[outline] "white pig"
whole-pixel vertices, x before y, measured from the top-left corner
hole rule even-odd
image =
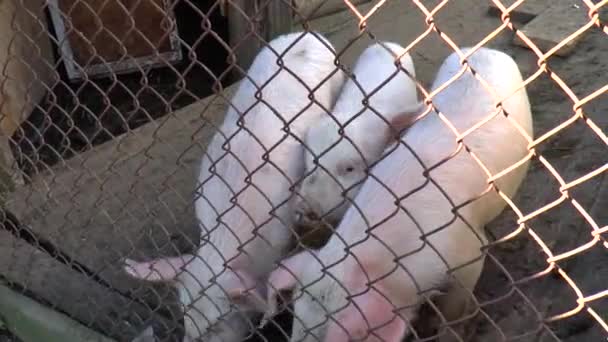
[[[344,80],[343,75],[334,64],[335,54],[330,43],[318,34],[298,32],[276,38],[258,53],[232,99],[223,124],[212,140],[203,158],[199,176],[199,190],[194,204],[201,231],[201,244],[195,255],[159,259],[146,262],[126,261],[125,270],[134,277],[155,281],[172,281],[177,288],[185,315],[185,341],[241,341],[247,334],[251,325],[249,321],[263,303],[255,300],[265,296],[264,283],[274,264],[284,256],[291,241],[291,224],[293,213],[286,203],[291,195],[290,189],[304,172],[303,147],[290,133],[302,140],[308,127],[333,105]],[[314,102],[308,98],[314,88]],[[234,303],[239,310],[231,310]],[[281,54],[282,63],[277,60]]]
[[[306,154],[306,177],[298,188],[293,203],[299,223],[306,226],[321,217],[331,224],[337,224],[350,204],[343,195],[346,191],[349,198],[354,198],[365,178],[367,167],[377,161],[392,136],[409,125],[411,118],[396,114],[418,105],[416,83],[411,77],[415,77],[415,70],[412,58],[400,45],[388,42],[374,44],[365,49],[357,60],[353,72],[356,82],[351,79],[347,80],[337,100],[331,116],[326,116],[309,130],[306,137],[306,144],[310,150]],[[361,102],[368,97],[369,109]],[[398,57],[401,67],[396,66]],[[389,124],[396,130],[392,132]],[[407,70],[409,76],[402,70]],[[315,163],[317,157],[319,166]]]
[[[472,291],[480,275],[484,258],[480,249],[486,242],[482,227],[502,211],[506,204],[495,191],[486,192],[484,196],[458,209],[459,218],[452,213],[453,207],[481,195],[488,186],[488,176],[464,148],[459,150],[455,135],[434,111],[430,113],[409,129],[403,139],[429,168],[455,153],[452,158],[431,171],[430,176],[451,199],[452,204],[433,182],[427,181],[423,167],[404,144],[391,145],[386,151],[394,150],[374,168],[328,243],[318,251],[307,250],[286,259],[269,277],[269,318],[276,311],[278,290],[294,289],[294,323],[291,341],[344,342],[348,340],[398,342],[411,332],[410,326],[425,295],[448,288],[448,297],[451,290],[447,270],[462,266],[454,272],[458,285]],[[528,170],[527,146],[533,133],[530,106],[525,89],[516,90],[522,85],[522,77],[516,64],[507,54],[482,47],[468,58],[469,65],[497,92],[494,98],[469,71],[433,98],[433,102],[459,132],[463,132],[496,111],[495,100],[508,97],[502,104],[510,119],[501,113],[464,138],[464,142],[494,175],[521,161],[519,166],[496,181],[497,187],[509,197],[514,196]],[[461,70],[460,58],[454,53],[447,58],[439,70],[432,89],[437,89]],[[453,313],[466,303],[464,299],[453,296]],[[510,121],[516,121],[528,137],[524,137]],[[464,48],[463,53],[471,52],[470,48]]]

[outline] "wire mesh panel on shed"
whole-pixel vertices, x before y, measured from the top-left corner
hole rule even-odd
[[[456,332],[461,323],[470,328],[465,341],[596,341],[608,336],[606,247],[608,183],[607,90],[608,27],[604,16],[608,1],[570,0],[551,2],[547,11],[520,16],[538,0],[342,1],[336,9],[319,16],[291,1],[166,1],[158,25],[147,25],[152,30],[161,29],[165,44],[150,44],[144,53],[133,53],[130,33],[144,33],[137,24],[136,8],[158,7],[158,1],[142,0],[131,2],[98,2],[100,7],[116,4],[118,23],[104,20],[103,11],[92,11],[96,24],[70,23],[77,7],[91,7],[89,2],[48,2],[39,4],[50,18],[60,18],[71,34],[86,45],[120,49],[119,58],[133,67],[120,71],[103,62],[106,78],[81,73],[80,80],[71,80],[64,48],[70,39],[56,31],[57,21],[45,22],[32,8],[24,11],[38,31],[29,29],[12,13],[8,41],[38,42],[43,36],[54,44],[56,60],[20,63],[37,77],[20,79],[12,73],[14,64],[25,58],[10,52],[3,64],[1,101],[8,102],[12,93],[23,95],[29,116],[10,137],[17,165],[5,165],[7,172],[20,172],[28,183],[10,192],[4,190],[0,244],[0,275],[12,286],[91,328],[120,341],[129,341],[151,325],[158,340],[179,341],[184,335],[183,309],[171,283],[150,283],[130,278],[122,267],[125,258],[143,261],[195,252],[205,242],[193,207],[201,158],[213,136],[222,137],[219,128],[240,83],[231,84],[230,74],[244,79],[251,60],[279,34],[300,30],[327,38],[335,48],[335,71],[351,74],[353,62],[372,43],[392,41],[403,45],[414,59],[420,99],[440,113],[442,108],[433,107],[440,90],[429,90],[439,66],[451,52],[462,58],[461,74],[472,74],[462,49],[488,47],[509,53],[521,69],[532,107],[535,135],[528,137],[526,159],[532,165],[516,197],[505,200],[505,211],[485,228],[490,241],[481,248],[485,257],[484,270],[472,295],[474,308],[458,322],[438,318],[436,302],[426,300],[418,320],[412,323],[410,340],[428,340]],[[253,324],[247,341],[287,341],[294,319],[291,307],[262,329]],[[484,127],[481,121],[465,132],[456,130],[450,120],[438,114],[462,152],[475,157],[476,146],[467,146],[465,137]],[[92,65],[108,56],[94,47],[80,63]],[[567,20],[550,20],[558,5],[576,13]],[[487,175],[488,193],[499,191],[495,181],[508,171]],[[300,249],[311,243],[290,226],[296,236],[293,245]],[[341,125],[338,135],[349,140],[348,127],[362,117]],[[259,84],[253,101],[265,101],[265,84]],[[91,38],[103,31],[113,39],[108,45]],[[266,166],[276,146],[265,146],[267,153],[258,162]],[[40,70],[40,63],[56,71],[50,82]],[[310,103],[318,103],[318,86],[308,88]],[[155,68],[137,58],[144,54],[155,56]],[[276,65],[285,74],[291,68],[278,56]],[[426,164],[424,175],[432,183],[434,166]],[[283,22],[271,14],[288,12],[294,15]],[[284,122],[284,134],[293,134],[294,122]],[[39,102],[35,93],[41,86],[48,94]],[[499,98],[493,115],[505,115]],[[3,118],[17,115],[1,105]],[[293,180],[293,194],[297,195],[301,180]],[[251,170],[245,181],[251,183],[257,170]],[[370,98],[365,98],[360,109],[369,109]],[[455,215],[464,203],[454,203]],[[315,156],[320,168],[324,157]],[[435,140],[429,131],[429,145]]]

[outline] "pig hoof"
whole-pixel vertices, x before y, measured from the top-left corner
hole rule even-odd
[[[123,268],[125,271],[127,273],[132,276],[137,277],[135,265],[137,264],[137,262],[131,259],[127,259],[129,258],[123,260]]]

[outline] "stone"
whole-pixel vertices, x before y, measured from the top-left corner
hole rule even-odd
[[[561,42],[584,25],[589,22],[585,5],[573,0],[560,0],[553,3],[548,9],[524,26],[521,31],[539,47],[545,53]],[[558,56],[566,57],[574,50],[578,42],[589,32],[587,30],[570,41],[554,53]],[[529,48],[527,44],[518,37],[514,36],[513,41],[515,45]]]
[[[513,21],[521,23],[526,23],[530,21],[540,14],[548,8],[551,1],[549,0],[526,0],[526,1],[510,12],[510,17]],[[499,8],[497,5],[492,2],[489,6],[488,11],[489,14],[494,16],[501,17],[503,12]],[[507,8],[517,1],[515,0],[502,0],[503,5]]]

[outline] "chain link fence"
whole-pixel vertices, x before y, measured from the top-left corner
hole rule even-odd
[[[604,16],[608,0],[432,1],[140,0],[128,1],[98,0],[0,0],[2,68],[0,101],[3,157],[0,274],[3,284],[115,341],[287,341],[292,336],[306,341],[353,340],[378,341],[598,341],[608,337],[607,283],[608,127],[608,27]],[[506,86],[519,78],[506,76],[507,57],[523,75],[515,88]],[[486,48],[501,52],[500,57],[481,57]],[[524,108],[529,100],[533,124],[528,125]]]

